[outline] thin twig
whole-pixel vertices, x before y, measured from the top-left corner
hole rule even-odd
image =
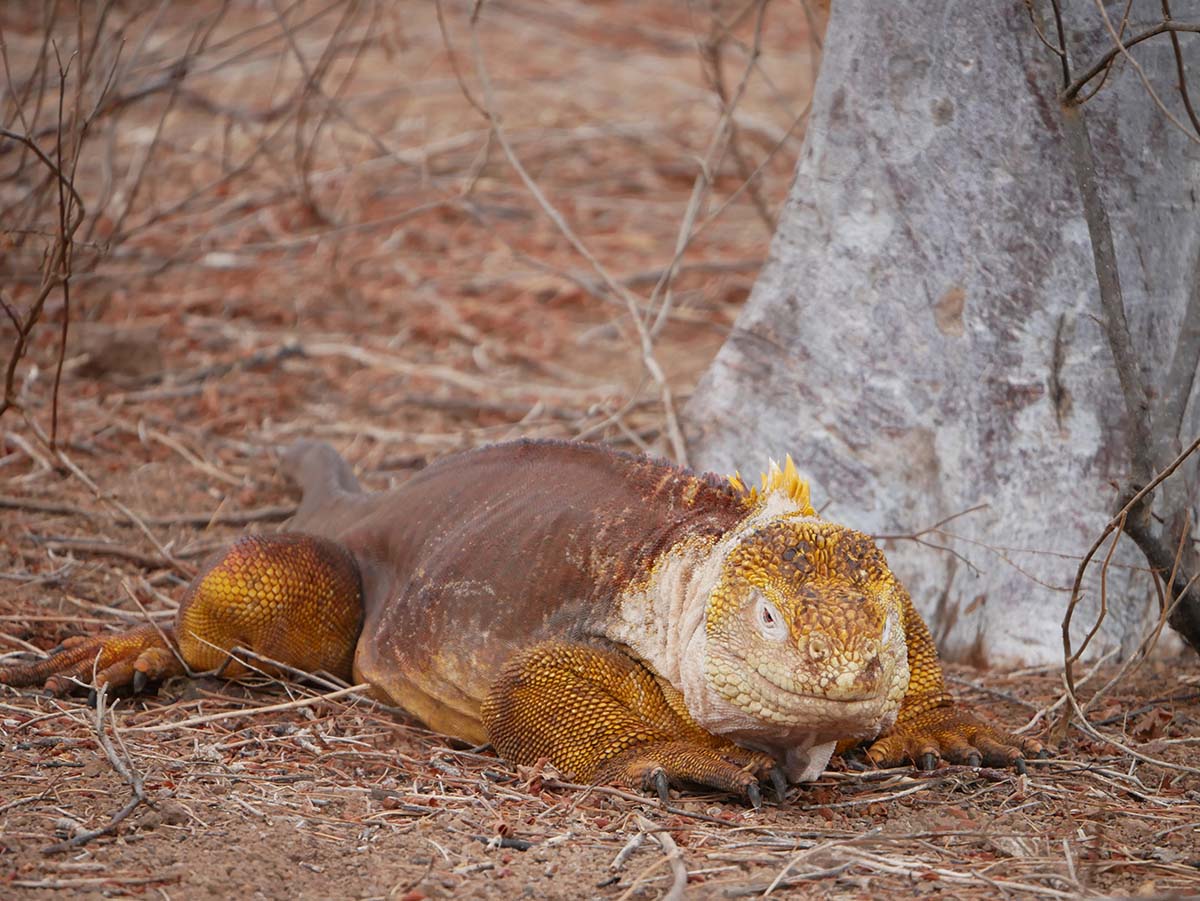
[[[1127,49],[1159,34],[1185,32],[1200,33],[1200,23],[1182,23],[1171,21],[1163,21],[1157,25],[1137,34],[1122,42],[1113,31],[1115,45],[1098,59],[1094,64],[1065,88],[1062,93],[1061,98],[1064,102],[1070,104],[1084,86],[1109,66],[1118,55],[1124,54],[1132,61]],[[1108,21],[1106,13],[1104,20]]]
[[[187,525],[207,528],[212,525],[244,525],[250,523],[280,521],[294,515],[297,509],[295,504],[266,506],[238,511],[217,510],[211,513],[185,513],[151,516],[139,513],[138,518],[148,525]],[[0,509],[10,509],[87,518],[98,518],[101,514],[97,511],[84,508],[73,504],[6,495],[0,495]],[[117,513],[109,513],[109,517],[114,521],[131,523],[135,521]]]
[[[638,305],[628,290],[614,278],[580,239],[564,217],[548,199],[520,162],[500,122],[488,72],[478,40],[477,23],[473,18],[471,32],[471,47],[478,77],[483,87],[486,117],[498,142],[510,164],[543,211],[577,252],[588,262],[613,295],[623,300],[637,332],[643,364],[658,387],[666,420],[667,432],[676,462],[684,466],[688,463],[686,447],[679,425],[671,390],[665,375],[654,354],[651,336],[638,311]]]
[[[62,842],[43,848],[43,854],[54,854],[80,847],[101,836],[113,833],[121,823],[139,806],[147,801],[142,778],[133,767],[119,756],[107,735],[104,724],[107,707],[106,700],[107,686],[102,685],[97,688],[93,722],[96,739],[112,767],[132,789],[132,797],[124,806],[109,818],[109,822],[99,829],[83,831]]]
[[[1190,96],[1186,70],[1178,31],[1171,29],[1170,35],[1177,71],[1178,90],[1186,111],[1195,131],[1200,135],[1200,118],[1193,106]],[[1168,0],[1161,0],[1165,24],[1172,21],[1172,14]]]
[[[663,901],[682,901],[685,895],[688,877],[688,871],[681,852],[674,840],[666,830],[658,829],[641,814],[637,814],[636,818],[640,826],[647,832],[651,834],[658,843],[666,856],[672,872],[672,884],[666,893],[662,897]]]
[[[1160,483],[1172,475],[1179,466],[1200,448],[1200,437],[1198,437],[1166,467],[1162,470],[1145,486],[1135,493],[1109,522],[1086,553],[1077,568],[1071,591],[1071,595],[1062,625],[1065,668],[1065,677],[1069,688],[1074,689],[1073,676],[1070,663],[1073,659],[1070,634],[1070,623],[1075,608],[1082,594],[1082,584],[1085,573],[1091,561],[1110,534],[1120,529],[1129,530],[1128,513],[1147,498]],[[1166,557],[1165,564],[1161,559],[1161,548],[1142,534],[1145,547],[1139,542],[1151,565],[1168,573],[1172,567],[1170,556]],[[1183,597],[1186,593],[1187,583],[1179,586],[1176,594]]]
[[[348,696],[369,693],[373,687],[367,682],[358,684],[324,694],[283,703],[247,708],[191,718],[176,722],[170,722],[148,727],[131,727],[126,731],[150,733],[166,732],[229,719],[254,716],[308,707],[327,701],[332,701]]]
[[[1200,144],[1200,135],[1194,134],[1166,107],[1138,62],[1128,51],[1128,45],[1122,41],[1121,36],[1114,27],[1102,0],[1094,0],[1097,8],[1118,50],[1135,70],[1147,93],[1161,113],[1193,143]],[[1182,27],[1179,23],[1163,22],[1164,30],[1188,30],[1200,32],[1200,23],[1189,27]]]
[[[736,147],[736,124],[733,119],[734,113],[744,94],[761,52],[762,36],[768,0],[756,0],[756,13],[753,44],[748,62],[732,97],[728,96],[721,71],[719,44],[715,39],[709,46],[709,64],[713,71],[711,78],[721,103],[721,115],[713,132],[693,188],[677,237],[673,257],[652,292],[646,306],[653,310],[658,304],[659,296],[663,299],[652,324],[648,324],[650,336],[657,335],[665,323],[672,305],[670,286],[682,258],[694,237],[696,220],[708,195],[722,156],[727,147]],[[744,166],[743,185],[749,186],[756,173],[749,172]],[[774,230],[770,215],[765,209],[760,211]]]

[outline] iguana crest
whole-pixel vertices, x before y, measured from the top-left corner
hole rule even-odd
[[[815,516],[816,512],[811,505],[810,489],[808,482],[799,476],[793,460],[789,453],[782,470],[774,460],[770,460],[768,471],[760,475],[761,488],[747,487],[739,471],[727,478],[732,487],[741,493],[743,501],[750,508],[762,506],[773,492],[781,492],[798,505],[800,516]]]

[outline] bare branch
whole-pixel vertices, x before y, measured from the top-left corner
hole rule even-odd
[[[1103,326],[1113,356],[1129,419],[1129,447],[1135,479],[1140,486],[1146,484],[1153,476],[1154,468],[1150,455],[1151,441],[1149,396],[1132,345],[1124,304],[1111,226],[1099,183],[1091,141],[1083,111],[1075,105],[1063,105],[1062,118],[1091,243],[1099,291]]]
[[[74,229],[68,226],[71,214],[64,188],[64,180],[60,177],[57,181],[59,242],[61,250],[58,256],[58,280],[62,290],[63,304],[59,352],[56,364],[51,399],[51,420],[50,445],[52,451],[56,448],[57,438],[59,403],[59,393],[70,319],[70,284]],[[64,101],[69,63],[66,69],[59,63],[59,95],[56,140],[56,162],[59,173],[63,168],[63,137],[62,130]],[[83,134],[79,134],[75,143],[75,152],[72,156],[72,182],[78,159],[78,149]]]
[[[80,832],[65,841],[44,848],[42,853],[49,854],[58,853],[80,847],[101,836],[112,833],[135,809],[147,800],[142,778],[130,765],[118,755],[105,730],[106,696],[106,686],[101,685],[97,691],[93,725],[97,741],[112,767],[130,787],[132,795],[129,801],[111,817],[105,825],[97,829]]]
[[[1194,453],[1200,449],[1200,438],[1197,438],[1166,467],[1156,474],[1150,482],[1136,492],[1109,522],[1082,559],[1077,569],[1066,614],[1062,624],[1062,635],[1065,663],[1065,678],[1069,689],[1075,689],[1071,665],[1078,655],[1073,652],[1070,631],[1072,614],[1081,596],[1084,574],[1101,546],[1114,531],[1124,530],[1135,540],[1153,567],[1167,574],[1174,570],[1173,556],[1146,532],[1135,534],[1131,527],[1132,519],[1128,515],[1145,501],[1161,483],[1169,477]],[[1194,599],[1179,604],[1176,618],[1188,620],[1183,625],[1190,625],[1190,633],[1179,632],[1191,645],[1200,651],[1200,604]],[[1177,596],[1181,597],[1189,593],[1190,583],[1184,582],[1173,587]],[[1179,631],[1179,626],[1172,620],[1171,625]]]
[[[1200,653],[1200,592],[1193,591],[1195,577],[1188,579],[1177,564],[1177,558],[1154,531],[1148,521],[1135,522],[1131,520],[1126,526],[1125,531],[1138,546],[1154,569],[1171,579],[1168,585],[1171,594],[1179,599],[1167,621],[1194,650]],[[1185,458],[1200,445],[1199,439],[1181,457]],[[1173,578],[1169,577],[1168,573],[1174,573]]]
[[[708,78],[718,98],[722,112],[722,120],[728,119],[728,125],[720,125],[718,131],[728,130],[728,151],[733,157],[739,172],[768,235],[774,235],[776,222],[755,178],[755,171],[742,151],[738,126],[732,117],[731,99],[725,80],[723,63],[725,38],[734,25],[724,27],[714,18],[713,32],[702,46],[702,56],[708,70]],[[761,55],[762,29],[768,0],[757,0],[745,6],[737,18],[739,19],[757,5],[757,11],[753,46],[742,78],[737,87],[732,104],[736,104],[741,98]]]
[[[1058,53],[1062,74],[1064,90],[1070,84],[1071,76],[1069,58],[1066,45],[1065,31],[1061,11],[1060,0],[1051,0],[1053,10],[1058,41]],[[1031,5],[1031,16],[1034,12]],[[1035,30],[1037,25],[1035,20]]]
[[[1165,105],[1149,80],[1141,66],[1128,51],[1129,44],[1123,42],[1112,22],[1101,0],[1096,0],[1096,5],[1116,47],[1116,51],[1123,55],[1136,72],[1150,98],[1166,118],[1182,132],[1192,142],[1200,144],[1200,136],[1192,133]],[[1161,33],[1168,31],[1200,31],[1200,24],[1186,26],[1180,23],[1164,22],[1160,24]],[[1073,105],[1069,89],[1063,103],[1068,107]]]
[[[1166,20],[1122,42],[1114,35],[1116,45],[1103,55],[1082,75],[1069,84],[1062,93],[1061,98],[1066,104],[1072,102],[1084,86],[1112,64],[1116,57],[1123,54],[1128,56],[1128,48],[1161,34],[1185,32],[1200,33],[1200,23],[1183,23]]]
[[[18,320],[9,304],[4,304],[5,311],[16,327],[16,339],[6,367],[3,396],[0,400],[0,416],[16,404],[15,380],[17,368],[26,351],[30,335],[39,320],[45,303],[51,293],[69,279],[72,239],[85,215],[85,208],[70,176],[62,172],[61,133],[57,151],[58,163],[53,160],[28,136],[0,128],[0,135],[13,139],[30,149],[52,173],[59,190],[59,231],[42,271],[41,285],[22,322]],[[60,95],[59,122],[61,128],[62,116],[61,102],[65,89],[66,72],[60,68]],[[66,311],[64,311],[63,342],[65,348]],[[71,202],[66,199],[64,188],[70,192]],[[69,294],[64,300],[69,306]]]
[[[15,132],[0,126],[0,137],[5,137],[17,141],[25,146],[33,152],[43,164],[47,166],[59,181],[71,191],[75,204],[79,209],[81,219],[84,211],[84,205],[71,180],[67,178],[53,160],[45,154],[33,139],[27,135]]]
[[[624,302],[637,332],[643,364],[658,387],[666,418],[667,432],[676,462],[687,466],[686,446],[679,425],[671,389],[664,373],[654,355],[651,334],[639,314],[637,302],[626,288],[615,279],[579,238],[563,216],[544,194],[517,157],[497,115],[491,84],[478,39],[476,27],[478,6],[472,18],[471,47],[477,75],[483,88],[486,117],[499,144],[509,162],[540,207],[571,245],[592,267],[611,293]]]
[[[713,70],[710,77],[722,106],[721,115],[711,137],[709,147],[694,184],[693,191],[680,228],[673,257],[651,294],[648,305],[653,310],[660,296],[664,296],[649,332],[652,337],[657,335],[665,323],[672,305],[670,286],[682,258],[694,236],[696,219],[710,191],[713,176],[726,149],[735,147],[737,133],[733,115],[744,94],[761,52],[762,35],[768,0],[756,0],[745,9],[756,7],[754,41],[746,67],[732,97],[728,95],[721,72],[719,44],[714,38],[708,48],[708,61]],[[743,187],[752,188],[757,171],[748,171],[748,166],[742,165]],[[760,217],[765,215],[773,232],[773,223],[759,200]]]
[[[1164,22],[1125,40],[1115,27],[1102,3],[1096,3],[1115,47],[1063,92],[1062,120],[1092,245],[1100,298],[1101,322],[1112,353],[1125,404],[1128,423],[1127,443],[1132,467],[1132,497],[1086,556],[1078,571],[1063,625],[1063,634],[1068,690],[1072,690],[1070,669],[1096,633],[1098,622],[1075,653],[1071,652],[1069,630],[1084,571],[1108,533],[1125,531],[1142,551],[1152,568],[1166,577],[1171,591],[1178,597],[1169,622],[1190,643],[1200,651],[1200,597],[1193,597],[1186,574],[1194,560],[1179,531],[1186,527],[1188,499],[1177,487],[1167,490],[1164,533],[1180,533],[1179,556],[1169,553],[1149,516],[1153,492],[1138,489],[1163,481],[1154,470],[1173,471],[1186,459],[1186,452],[1168,466],[1167,462],[1177,449],[1182,418],[1194,385],[1196,368],[1200,358],[1200,286],[1192,286],[1165,384],[1161,408],[1152,416],[1149,391],[1132,345],[1125,309],[1111,228],[1097,173],[1091,138],[1077,93],[1122,53],[1134,67],[1154,102],[1173,123],[1184,128],[1163,105],[1127,48],[1157,35],[1169,32],[1177,46],[1176,31],[1200,31],[1200,25],[1183,25],[1171,21],[1169,5],[1163,0]],[[1175,54],[1181,93],[1186,97],[1186,81],[1180,54]],[[1103,614],[1106,562],[1102,576],[1101,619]],[[1128,4],[1119,29],[1124,32],[1129,10]],[[1065,51],[1060,24],[1060,49]],[[1197,136],[1185,131],[1194,142]]]
[[[1194,108],[1190,97],[1181,44],[1176,30],[1170,30],[1170,37],[1177,68],[1178,90],[1183,104],[1191,122],[1198,135],[1200,135],[1200,120]],[[1161,0],[1165,23],[1171,22],[1172,16],[1168,0]]]

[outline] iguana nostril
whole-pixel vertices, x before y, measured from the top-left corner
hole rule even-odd
[[[864,669],[864,677],[869,684],[874,684],[881,676],[883,667],[878,655],[869,660]]]
[[[811,658],[817,661],[822,661],[827,659],[831,656],[832,650],[832,645],[830,640],[824,633],[818,632],[813,632],[808,639],[808,651]]]

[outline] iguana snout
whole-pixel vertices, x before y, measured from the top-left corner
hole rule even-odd
[[[706,675],[711,685],[725,700],[751,716],[786,726],[804,727],[816,714],[824,720],[833,717],[842,727],[868,734],[896,713],[908,679],[905,638],[901,627],[903,595],[882,554],[866,535],[838,525],[802,516],[776,521],[745,536],[727,555],[720,580],[710,599],[706,618]]]

